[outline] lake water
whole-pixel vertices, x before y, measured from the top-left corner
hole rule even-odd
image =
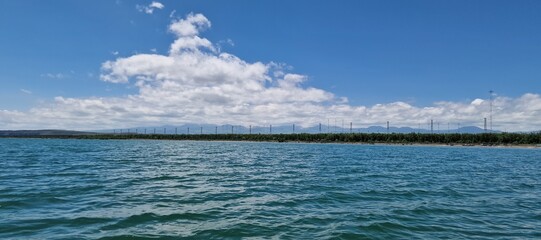
[[[0,139],[0,238],[29,239],[167,238],[212,239],[232,238],[321,239],[541,239],[541,149],[509,149],[454,147],[376,146],[367,145],[183,141]]]

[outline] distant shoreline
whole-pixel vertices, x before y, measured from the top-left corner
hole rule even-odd
[[[306,133],[290,134],[132,134],[109,134],[82,132],[79,134],[72,132],[66,135],[60,134],[32,134],[28,131],[27,134],[13,135],[0,135],[0,138],[31,138],[54,139],[90,139],[113,140],[180,140],[203,141],[224,141],[247,142],[284,142],[317,143],[359,144],[374,145],[417,146],[438,146],[461,147],[480,147],[503,148],[541,148],[541,133],[493,133],[471,134],[436,134],[414,133],[332,133],[310,134]]]

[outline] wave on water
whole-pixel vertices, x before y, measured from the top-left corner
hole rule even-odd
[[[534,149],[505,149],[392,146],[232,142],[77,140],[43,139],[0,139],[0,238],[15,239],[220,239],[228,238],[341,239],[541,239],[541,151]]]

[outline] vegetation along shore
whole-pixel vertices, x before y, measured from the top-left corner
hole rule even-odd
[[[114,134],[93,133],[85,132],[69,132],[69,134],[65,134],[61,131],[50,134],[37,134],[42,132],[37,131],[35,132],[25,132],[25,134],[0,134],[0,137],[48,138],[79,139],[145,139],[168,140],[222,141],[250,141],[273,142],[303,142],[326,143],[354,143],[377,144],[431,144],[471,146],[475,145],[488,146],[528,146],[541,147],[541,132],[529,133],[489,133],[473,134],[461,133],[439,134],[415,133],[329,133],[311,134],[307,133],[287,134],[136,134],[132,133]]]

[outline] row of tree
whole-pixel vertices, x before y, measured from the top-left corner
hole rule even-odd
[[[169,134],[102,134],[71,136],[55,136],[61,138],[98,139],[152,139],[175,140],[193,140],[216,141],[259,141],[282,142],[322,142],[326,143],[330,142],[351,143],[382,143],[405,144],[456,144],[495,145],[536,144],[541,144],[541,132],[535,133],[493,133],[471,134],[437,134],[415,133],[393,133],[389,134],[381,133],[332,133],[310,134],[306,133],[294,134],[201,134],[195,135],[181,134],[177,135]]]

